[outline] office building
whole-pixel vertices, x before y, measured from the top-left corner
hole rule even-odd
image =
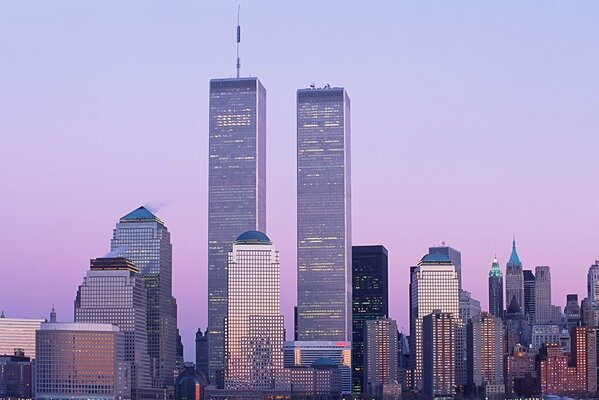
[[[586,364],[583,360],[583,354],[579,354],[578,358],[578,362],[573,365],[570,362],[570,358],[558,343],[545,343],[539,350],[537,358],[537,364],[538,378],[541,394],[546,395],[551,394],[555,395],[572,394],[581,394],[586,392]]]
[[[279,253],[266,235],[257,231],[249,231],[241,234],[234,242],[228,257],[228,311],[225,323],[225,390],[254,390],[258,391],[279,390],[285,388],[283,376],[283,358],[284,324],[280,309],[280,276]]]
[[[0,355],[0,399],[32,399],[32,362],[30,358],[22,355],[23,353],[17,350],[14,355]]]
[[[379,245],[375,246],[352,246],[353,311],[352,340],[352,380],[353,392],[359,395],[363,390],[364,356],[363,350],[364,342],[364,329],[366,321],[388,317],[388,255],[387,250],[384,246]]]
[[[504,316],[504,324],[506,347],[509,352],[518,345],[528,346],[531,342],[531,326],[528,321],[522,313],[514,296]]]
[[[532,348],[536,351],[539,350],[544,343],[560,343],[560,339],[561,331],[559,326],[555,324],[536,324],[532,326],[531,343]]]
[[[398,342],[397,325],[394,320],[386,318],[381,318],[374,320],[369,320],[365,322],[364,352],[364,392],[370,395],[375,396],[382,397],[383,387],[391,385],[397,385],[398,368]]]
[[[587,296],[592,303],[599,302],[599,262],[597,259],[594,264],[590,266],[587,276]]]
[[[2,311],[0,318],[0,355],[14,355],[16,350],[22,350],[23,355],[35,359],[35,332],[45,320],[41,319],[9,318],[8,319]]]
[[[506,266],[506,273],[505,277],[506,287],[506,304],[510,304],[513,298],[515,298],[521,313],[524,313],[524,281],[522,265],[517,252],[515,238],[513,241],[512,252],[510,257]]]
[[[234,78],[232,79],[214,79],[210,81],[209,125],[209,173],[208,206],[208,334],[210,373],[210,382],[222,387],[224,366],[224,319],[227,313],[227,255],[231,248],[233,241],[243,232],[254,230],[266,232],[266,90],[257,78]]]
[[[89,323],[112,324],[118,326],[124,339],[125,361],[130,362],[131,372],[131,387],[134,397],[136,389],[151,389],[150,366],[148,351],[146,325],[147,309],[146,305],[147,297],[143,279],[135,265],[126,258],[98,258],[90,261],[90,268],[83,282],[79,287],[75,301],[75,323]]]
[[[350,100],[344,88],[332,88],[328,85],[324,88],[299,89],[297,93],[297,229],[298,285],[297,319],[298,341],[351,341],[352,322],[351,177],[350,121]]]
[[[35,399],[40,400],[73,399],[120,400],[132,398],[129,383],[129,364],[125,359],[124,338],[117,325],[105,324],[67,323],[50,322],[42,324],[36,335],[35,390]]]
[[[459,318],[459,311],[458,278],[453,265],[448,256],[440,254],[428,254],[423,257],[415,268],[411,268],[410,301],[410,358],[411,368],[414,372],[414,387],[422,389],[422,322],[424,317],[437,310],[442,313],[448,313],[452,315],[452,324],[455,325],[455,318]],[[453,383],[455,383],[455,370],[452,374]],[[455,368],[455,354],[451,361]],[[456,347],[453,342],[451,347],[454,351]],[[452,336],[455,340],[455,331]]]
[[[530,270],[523,270],[524,286],[524,314],[530,323],[535,323],[535,285],[536,281],[534,273]]]
[[[207,378],[209,375],[209,371],[208,348],[208,343],[207,330],[205,335],[202,333],[201,329],[198,328],[195,339],[196,350],[195,357],[195,366],[197,371],[203,373]]]
[[[459,296],[459,317],[453,319],[456,327],[456,342],[455,347],[456,351],[455,362],[456,367],[455,378],[456,385],[463,389],[467,384],[467,362],[468,358],[467,345],[467,325],[471,318],[481,313],[481,309],[480,302],[472,297],[470,292],[461,289]]]
[[[146,322],[148,341],[148,351],[150,359],[150,377],[153,388],[161,388],[173,386],[176,354],[176,333],[177,325],[176,302],[172,294],[172,246],[170,240],[170,234],[163,222],[146,208],[142,206],[122,217],[116,225],[111,242],[111,256],[127,258],[134,263],[144,280],[147,298],[146,304],[147,310]]]
[[[454,321],[453,313],[446,313],[435,310],[431,313],[423,318],[422,327],[422,352],[423,364],[422,371],[423,391],[429,398],[446,397],[453,397],[455,393],[455,331],[456,327]]]
[[[493,315],[502,318],[504,313],[503,288],[503,276],[496,258],[494,258],[491,269],[489,273],[488,284],[489,306],[489,312]]]
[[[567,301],[564,310],[564,326],[568,329],[580,325],[581,319],[581,310],[580,306],[578,302],[578,294],[567,294],[566,299]]]
[[[351,342],[325,341],[289,341],[284,343],[284,364],[285,368],[304,367],[310,367],[317,359],[329,359],[338,366],[341,382],[341,390],[343,394],[350,394],[352,390],[351,369]]]
[[[504,370],[504,347],[503,324],[502,319],[484,311],[472,318],[468,325],[468,386],[472,388],[475,395],[505,392],[503,376]]]
[[[587,393],[596,393],[598,388],[597,363],[597,329],[588,327],[574,327],[570,330],[572,339],[571,350],[572,359],[570,363],[576,366],[578,378],[583,380],[584,390]]]
[[[551,322],[558,322],[553,319],[551,305],[551,281],[550,268],[547,266],[537,266],[535,270],[535,324],[545,324]]]
[[[529,397],[537,393],[536,386],[535,353],[529,352],[526,346],[517,345],[510,349],[506,361],[506,395],[512,397]]]
[[[447,256],[451,261],[456,271],[458,277],[459,289],[462,290],[462,279],[461,256],[461,252],[449,246],[446,246],[444,241],[441,246],[437,246],[429,247],[428,254],[438,254]]]

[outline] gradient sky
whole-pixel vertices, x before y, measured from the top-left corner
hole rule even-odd
[[[514,233],[525,268],[551,265],[554,304],[564,306],[566,293],[585,294],[587,270],[599,254],[599,2],[448,2],[248,1],[242,3],[242,76],[257,75],[267,89],[267,233],[281,252],[282,302],[288,332],[292,332],[292,309],[296,302],[295,215],[295,91],[312,83],[346,87],[352,102],[353,244],[383,244],[390,250],[390,312],[404,332],[408,329],[408,270],[426,253],[428,246],[444,242],[462,251],[463,285],[487,308],[487,276],[495,252],[504,270]],[[9,317],[45,317],[55,303],[60,320],[72,321],[74,297],[92,258],[105,255],[117,219],[143,203],[166,203],[158,213],[171,231],[174,251],[174,293],[179,303],[179,322],[188,360],[194,359],[193,338],[196,328],[207,324],[207,235],[208,81],[235,74],[235,28],[237,1],[137,1],[74,1],[46,2],[3,1],[0,5],[0,208],[2,212],[0,279],[0,305]]]

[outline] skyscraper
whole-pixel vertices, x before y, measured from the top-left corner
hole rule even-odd
[[[535,311],[536,307],[535,298],[535,285],[536,281],[535,276],[531,270],[523,270],[524,286],[524,314],[531,324],[535,322]]]
[[[176,348],[176,330],[177,326],[176,303],[172,293],[172,246],[170,240],[170,234],[163,222],[143,206],[122,217],[116,225],[111,242],[111,255],[129,259],[135,264],[144,280],[147,297],[147,318],[148,350],[150,361],[150,376],[153,388],[161,388],[173,385],[174,379]]]
[[[599,261],[596,260],[594,264],[590,266],[587,276],[587,295],[590,301],[593,303],[599,302]]]
[[[506,267],[506,304],[510,304],[513,298],[515,298],[521,313],[524,313],[524,282],[522,264],[518,256],[516,248],[516,243],[514,238],[513,243],[512,252]]]
[[[202,333],[201,329],[198,328],[195,338],[196,352],[195,363],[195,367],[197,371],[203,373],[207,379],[209,374],[208,349],[207,334]]]
[[[129,362],[131,367],[131,390],[151,388],[149,354],[148,356],[147,321],[147,297],[143,279],[140,275],[136,266],[130,261],[124,258],[98,258],[90,262],[90,270],[79,287],[75,301],[75,323],[92,323],[113,324],[118,326],[124,337],[125,361]]]
[[[258,78],[234,78],[232,79],[214,79],[210,81],[209,128],[208,249],[208,335],[210,382],[222,385],[224,362],[224,319],[227,313],[227,255],[231,248],[233,242],[241,233],[252,230],[266,231],[266,92]]]
[[[551,322],[561,322],[559,321],[553,321],[552,315],[551,298],[551,281],[550,268],[547,266],[537,266],[535,270],[535,324],[545,324]]]
[[[365,321],[364,354],[364,391],[368,394],[382,398],[383,389],[387,386],[397,385],[398,349],[398,342],[397,325],[394,320],[386,318],[377,318],[379,319]]]
[[[458,276],[459,288],[461,291],[462,287],[462,276],[461,271],[462,268],[461,263],[461,252],[449,246],[446,246],[444,241],[441,246],[437,246],[429,247],[428,254],[440,254],[448,256],[455,268],[456,272]]]
[[[388,317],[388,255],[387,250],[384,246],[379,245],[375,246],[352,246],[353,312],[352,353],[352,380],[353,392],[357,394],[362,392],[363,386],[363,379],[364,357],[363,353],[365,321]]]
[[[344,88],[332,88],[328,85],[324,88],[299,89],[297,93],[297,205],[298,309],[298,341],[347,341],[351,339],[352,323],[351,197],[350,100]]]
[[[435,310],[430,314],[426,315],[423,319],[422,326],[422,353],[423,365],[422,370],[423,392],[430,398],[451,398],[455,393],[455,333],[454,314]]]
[[[491,269],[489,273],[488,283],[489,305],[489,312],[493,315],[497,317],[502,318],[504,313],[503,290],[503,276],[499,267],[499,264],[496,258],[494,258]]]
[[[456,369],[455,374],[455,382],[457,386],[464,388],[467,384],[467,325],[470,319],[481,313],[481,309],[480,302],[472,297],[470,292],[462,289],[459,294],[459,315],[453,319],[456,328],[455,339],[456,342],[455,347],[456,352],[455,359],[455,365]]]
[[[564,309],[565,321],[564,325],[569,329],[579,325],[581,321],[581,308],[578,302],[578,294],[567,294],[567,300],[566,305]]]
[[[468,384],[474,388],[478,388],[483,387],[489,390],[489,386],[502,386],[494,388],[493,392],[503,392],[504,354],[504,347],[503,324],[501,318],[495,316],[489,313],[483,312],[472,318],[468,326]]]
[[[248,390],[265,391],[285,388],[285,381],[283,377],[283,358],[284,324],[280,309],[280,276],[279,253],[266,235],[257,231],[249,231],[242,234],[236,239],[228,256],[228,311],[225,323],[225,388],[235,390]]]
[[[412,269],[410,292],[410,308],[410,358],[411,366],[414,371],[414,385],[418,388],[422,388],[422,368],[423,363],[422,348],[422,321],[425,316],[430,314],[435,310],[440,310],[438,312],[451,314],[452,318],[451,325],[455,327],[455,318],[459,318],[458,278],[453,265],[448,256],[440,254],[427,254],[420,261],[417,267]],[[453,332],[451,349],[455,352],[455,332]],[[455,384],[455,371],[452,371],[452,384]],[[452,359],[452,369],[455,368],[455,353]]]

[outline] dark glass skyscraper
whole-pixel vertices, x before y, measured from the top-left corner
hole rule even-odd
[[[139,270],[144,280],[147,294],[147,319],[148,351],[150,358],[150,371],[152,387],[161,388],[174,385],[177,332],[176,302],[172,294],[172,246],[170,240],[170,234],[161,220],[144,207],[140,207],[120,219],[113,232],[113,237],[111,241],[111,252],[113,256],[124,257],[132,261]]]
[[[352,349],[352,391],[357,394],[365,390],[363,383],[364,361],[363,357],[365,321],[388,317],[388,253],[386,248],[380,244],[371,246],[352,246],[353,316]]]
[[[489,312],[494,316],[501,318],[503,318],[504,311],[503,292],[503,277],[496,257],[493,261],[492,267],[489,273],[488,285],[489,303]]]
[[[232,79],[214,79],[210,81],[209,132],[209,186],[208,239],[208,337],[210,382],[222,386],[224,362],[224,319],[227,313],[227,256],[233,242],[241,233],[253,230],[266,232],[266,91],[257,78],[234,78]]]
[[[536,303],[535,299],[536,295],[536,279],[534,273],[530,270],[523,270],[524,288],[524,313],[527,317],[529,322],[534,323],[535,321],[535,315]]]
[[[348,341],[351,337],[352,304],[351,231],[351,193],[350,108],[349,98],[344,88],[332,88],[328,87],[301,89],[297,91],[297,204],[298,310],[298,340],[303,341]]]

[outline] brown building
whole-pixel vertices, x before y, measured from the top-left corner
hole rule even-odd
[[[536,377],[534,356],[527,351],[526,347],[520,345],[516,345],[511,350],[511,354],[507,357],[506,364],[506,395],[510,396],[514,395],[520,397],[529,396],[535,393],[535,379]]]

